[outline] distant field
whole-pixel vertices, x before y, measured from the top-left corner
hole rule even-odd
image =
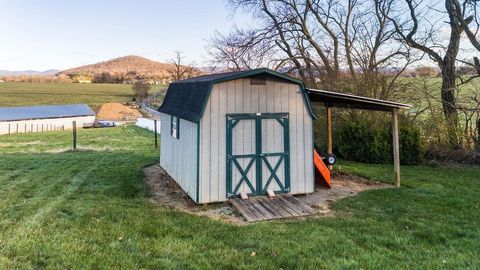
[[[420,78],[403,78],[398,82],[401,83],[413,84],[409,86],[404,94],[400,94],[402,100],[396,100],[398,101],[408,103],[418,103],[420,99],[424,101],[420,103],[422,107],[423,106],[427,106],[426,95],[424,92],[424,88],[428,88],[431,94],[430,98],[433,103],[432,105],[436,106],[441,110],[441,89],[442,79],[439,77],[430,77],[424,78],[418,77]],[[474,106],[474,104],[470,104],[470,97],[474,96],[480,93],[479,91],[480,87],[480,79],[474,79],[468,83],[459,86],[458,89],[457,98],[459,102],[463,102],[465,106],[469,105]],[[461,83],[458,80],[457,83]]]
[[[61,104],[86,103],[94,109],[103,103],[112,102],[125,102],[131,100],[132,96],[132,85],[116,84],[87,84],[65,83],[34,83],[14,82],[0,83],[0,107],[38,105]],[[153,86],[151,91],[158,91],[166,86]]]

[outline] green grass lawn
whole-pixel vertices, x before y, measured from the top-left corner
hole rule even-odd
[[[438,168],[418,166],[412,167],[404,166],[402,172],[404,187],[397,189],[373,190],[337,202],[332,206],[336,211],[336,217],[311,218],[304,220],[284,220],[265,222],[239,227],[197,216],[181,213],[157,206],[149,202],[148,193],[142,181],[141,167],[158,161],[158,152],[153,146],[152,133],[133,127],[121,128],[80,130],[78,134],[79,146],[85,150],[76,152],[66,151],[70,146],[71,136],[69,132],[0,136],[0,269],[163,269],[167,268],[230,269],[452,269],[478,269],[480,265],[480,190],[479,167]],[[338,169],[387,182],[392,179],[391,166],[341,162]]]
[[[109,102],[118,102],[123,103],[131,100],[133,95],[132,85],[122,84],[89,84],[67,83],[37,83],[15,82],[0,83],[0,107],[20,106],[41,105],[63,104],[86,103],[95,109],[101,104]],[[151,91],[158,91],[165,88],[165,86],[157,85],[151,86]]]

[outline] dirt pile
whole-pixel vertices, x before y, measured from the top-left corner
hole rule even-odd
[[[101,120],[124,121],[136,120],[137,118],[142,117],[142,114],[137,110],[121,104],[119,103],[106,103],[101,105],[97,113],[97,119]]]

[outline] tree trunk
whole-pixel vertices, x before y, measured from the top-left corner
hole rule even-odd
[[[454,63],[449,63],[442,68],[442,81],[441,96],[443,112],[446,120],[449,143],[453,148],[457,148],[461,147],[461,143],[458,135],[459,135],[458,111],[456,101],[455,91],[456,85],[456,77]]]
[[[476,151],[479,152],[480,152],[480,117],[477,121],[477,127],[476,125],[477,133],[476,131],[477,136],[476,141]]]

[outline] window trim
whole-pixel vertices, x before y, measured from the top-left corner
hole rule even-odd
[[[171,115],[170,136],[171,135],[173,138],[178,139],[180,138],[180,118],[176,116]]]

